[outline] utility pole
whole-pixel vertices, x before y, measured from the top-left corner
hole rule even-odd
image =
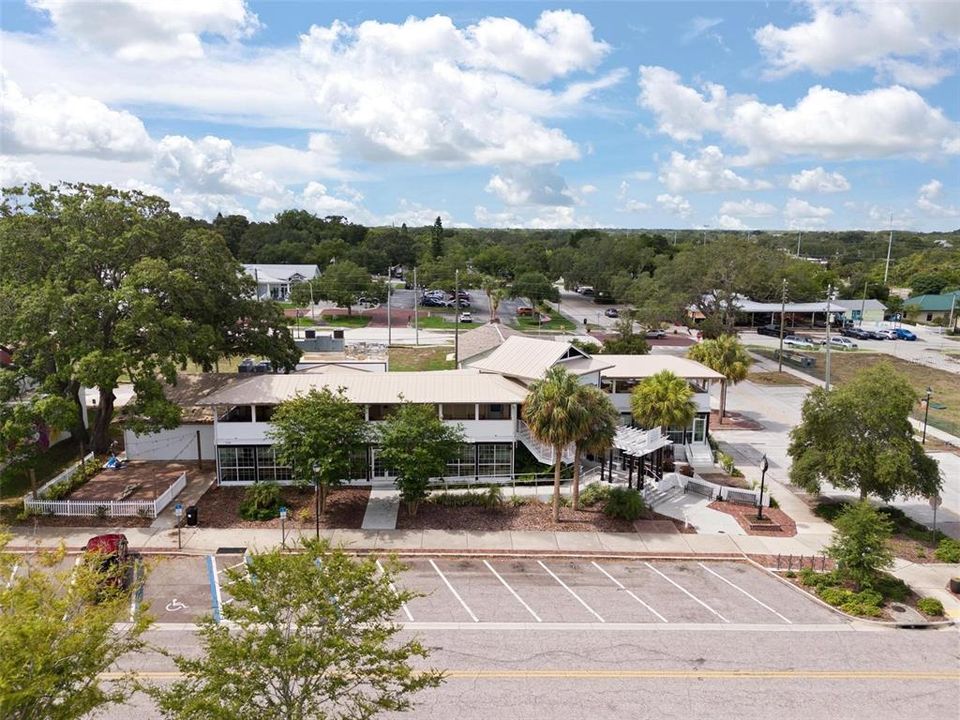
[[[460,313],[459,279],[459,269],[455,269],[455,309],[456,313],[455,326],[455,370],[459,365],[459,335]]]
[[[783,369],[783,346],[785,315],[785,305],[787,294],[788,282],[785,277],[782,281],[781,308],[781,314],[779,332],[778,372],[782,373]]]
[[[415,345],[419,346],[419,314],[418,310],[419,300],[419,289],[417,283],[417,268],[415,267],[413,272],[414,274],[413,280],[414,290],[414,313],[415,335]]]
[[[864,291],[861,306],[861,311],[859,323],[859,327],[863,327],[863,318],[865,310],[865,303],[867,294],[867,290],[869,285],[869,281],[865,281]]]
[[[888,250],[886,260],[884,279],[884,284],[887,283],[890,264],[891,256],[893,235],[892,218],[892,212],[890,218],[890,228],[888,244]]]
[[[802,231],[798,229],[798,236],[797,251],[796,256],[799,260],[801,249],[801,241]]]
[[[833,287],[830,283],[827,292],[826,332],[826,349],[825,372],[825,390],[830,391],[830,357],[831,347],[830,338],[831,320],[830,303],[833,293]]]
[[[956,302],[957,296],[957,292],[953,292],[951,302],[951,307],[947,326],[955,333],[956,329],[954,326],[954,313]]]
[[[315,323],[315,306],[313,290],[313,278],[307,282],[309,282],[310,293],[311,311],[311,320]]]
[[[392,327],[391,304],[391,290],[392,284],[390,280],[388,272],[387,293],[387,312],[388,334],[388,344],[387,342],[388,349],[392,344]]]

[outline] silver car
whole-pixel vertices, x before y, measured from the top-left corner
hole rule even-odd
[[[858,345],[847,337],[841,337],[834,336],[830,338],[830,345],[838,348],[848,350],[857,349]]]
[[[804,338],[793,335],[789,335],[784,338],[783,342],[785,347],[786,346],[800,349],[811,350],[815,349],[814,345]]]

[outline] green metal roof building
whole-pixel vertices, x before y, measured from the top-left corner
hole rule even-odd
[[[912,297],[904,302],[904,311],[916,314],[919,321],[939,324],[949,322],[952,318],[955,322],[960,312],[960,290],[936,295],[928,294]]]

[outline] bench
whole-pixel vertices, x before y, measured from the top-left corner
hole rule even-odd
[[[702,484],[689,479],[685,486],[684,492],[691,492],[713,498],[714,494],[714,488],[708,485]]]
[[[811,367],[815,366],[816,362],[814,358],[792,352],[784,351],[782,354],[782,358],[785,362],[802,367]],[[780,355],[779,351],[774,351],[774,356],[776,357]]]
[[[738,504],[756,506],[757,502],[757,498],[755,493],[730,489],[728,489],[725,496],[725,500]]]

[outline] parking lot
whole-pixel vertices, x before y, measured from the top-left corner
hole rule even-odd
[[[398,577],[397,586],[420,594],[403,608],[396,620],[407,623],[578,623],[791,625],[844,622],[840,617],[755,567],[732,561],[661,561],[546,558],[416,558],[403,559],[407,569]],[[231,602],[227,567],[244,568],[243,554],[201,557],[147,559],[148,576],[142,597],[157,623],[191,623]]]

